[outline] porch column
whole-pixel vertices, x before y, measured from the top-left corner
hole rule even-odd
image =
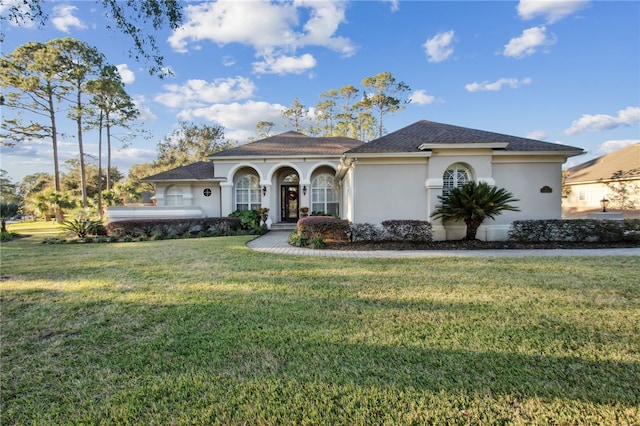
[[[220,203],[221,213],[221,217],[225,217],[230,215],[234,211],[233,206],[233,182],[221,182],[220,184],[221,192],[220,196],[221,198]]]
[[[266,223],[267,229],[271,229],[271,226],[273,222],[273,217],[278,211],[273,209],[274,201],[274,196],[272,189],[272,183],[267,181],[260,182],[261,200],[261,207],[269,209],[268,216]],[[266,193],[262,193],[264,188],[266,188]]]
[[[311,192],[311,183],[307,180],[301,180],[299,183],[299,208],[304,207],[309,207],[309,214],[312,212],[310,200]],[[303,189],[306,188],[306,192],[305,189]]]
[[[431,218],[431,214],[435,211],[440,202],[437,196],[442,195],[443,183],[443,178],[430,178],[425,181],[425,186],[427,193],[427,219],[431,222],[433,234],[433,241],[442,241],[446,240],[446,231],[441,219],[435,219]]]

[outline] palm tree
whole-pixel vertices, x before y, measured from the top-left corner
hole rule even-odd
[[[497,188],[484,182],[477,183],[472,181],[451,190],[448,195],[438,197],[443,204],[435,210],[431,217],[437,219],[441,218],[444,222],[449,221],[464,221],[467,227],[465,240],[475,240],[478,228],[487,217],[493,219],[504,211],[520,211],[518,208],[509,204],[520,200],[514,198],[512,194],[503,188]]]

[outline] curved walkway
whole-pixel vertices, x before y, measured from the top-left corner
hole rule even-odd
[[[542,257],[577,256],[640,256],[640,248],[587,249],[555,249],[533,250],[515,250],[511,249],[499,250],[405,250],[400,251],[392,250],[360,251],[334,250],[318,250],[295,247],[288,244],[289,231],[271,231],[247,243],[248,247],[254,251],[279,254],[310,256],[365,258],[406,258],[429,257]]]

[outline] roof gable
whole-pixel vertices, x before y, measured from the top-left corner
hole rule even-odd
[[[182,180],[214,180],[214,167],[212,162],[206,161],[200,161],[195,163],[179,167],[147,177],[143,178],[142,181],[148,181],[152,182],[159,181]]]
[[[314,137],[291,131],[285,133],[269,137],[229,149],[208,156],[213,160],[228,157],[253,157],[317,155],[322,156],[332,155],[339,157],[345,152],[362,144],[364,142],[358,140],[346,137]]]
[[[502,144],[504,151],[575,151],[576,155],[583,151],[579,148],[502,134],[439,123],[426,120],[422,120],[353,149],[348,153],[406,153],[419,152],[422,145],[434,144],[451,146],[473,144],[483,145],[490,144]]]
[[[612,178],[614,174],[620,171],[626,172],[631,171],[627,178],[640,177],[640,143],[636,143],[620,149],[613,152],[588,161],[568,169],[568,176],[565,182],[570,183],[590,181],[608,180]]]

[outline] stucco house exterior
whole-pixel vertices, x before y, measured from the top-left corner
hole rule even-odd
[[[607,185],[613,182],[622,182],[629,188],[640,187],[640,143],[636,143],[597,158],[590,160],[568,169],[565,184],[570,190],[569,194],[563,200],[563,208],[570,212],[577,211],[601,210],[601,200],[606,199],[610,200],[609,209],[617,209],[621,207],[615,201],[616,196]],[[640,193],[629,194],[633,201],[640,197]]]
[[[294,223],[299,219],[301,207],[308,207],[310,212],[321,212],[337,216],[355,223],[380,223],[385,220],[402,219],[428,220],[439,203],[438,196],[470,180],[482,181],[508,189],[519,201],[520,212],[507,212],[495,221],[487,222],[479,229],[478,238],[485,240],[505,240],[512,220],[533,219],[559,219],[561,215],[561,168],[567,158],[583,153],[579,148],[422,120],[368,143],[344,137],[313,137],[290,131],[210,155],[208,162],[199,162],[145,178],[156,187],[156,206],[140,208],[108,208],[107,215],[109,222],[139,217],[226,216],[237,210],[269,208],[268,228],[273,228],[284,223]],[[464,237],[465,224],[444,224],[433,220],[434,240],[457,239]]]

